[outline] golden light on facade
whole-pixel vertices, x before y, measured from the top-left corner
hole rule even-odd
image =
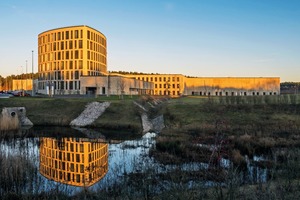
[[[91,139],[83,138],[63,138],[59,139],[51,138],[40,138],[40,160],[39,169],[41,174],[47,178],[54,181],[74,186],[88,187],[94,184],[100,180],[105,176],[108,171],[108,144],[100,141]]]
[[[106,37],[100,32],[88,26],[81,25],[83,26],[73,26],[54,29],[46,31],[38,35],[38,61],[39,83],[38,87],[40,91],[44,91],[47,87],[51,86],[54,94],[79,94],[80,90],[80,77],[83,75],[90,75],[94,76],[103,73],[107,73],[107,66]]]

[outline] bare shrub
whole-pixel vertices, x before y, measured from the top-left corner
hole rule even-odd
[[[270,148],[275,146],[276,142],[274,139],[275,138],[267,137],[262,137],[264,138],[259,138],[258,142],[261,146]]]
[[[249,142],[253,139],[252,138],[250,135],[246,134],[245,134],[241,136],[240,135],[239,139],[244,142]]]
[[[238,164],[236,165],[240,165],[245,162],[245,160],[243,156],[241,155],[239,150],[234,149],[232,152],[232,159],[233,163]]]

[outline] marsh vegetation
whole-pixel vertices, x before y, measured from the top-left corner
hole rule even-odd
[[[129,141],[120,143],[118,147],[121,152],[117,153],[117,147],[111,149],[111,159],[114,155],[127,161],[124,163],[117,163],[115,168],[110,168],[110,173],[116,174],[118,179],[108,178],[101,180],[101,184],[91,188],[82,188],[73,193],[62,184],[53,184],[50,188],[38,189],[34,189],[35,193],[22,189],[15,190],[16,187],[25,188],[24,184],[34,187],[42,188],[44,179],[40,179],[40,184],[32,184],[32,179],[39,180],[40,176],[26,176],[27,172],[35,173],[33,164],[20,155],[15,158],[1,154],[1,166],[5,168],[11,163],[18,163],[21,167],[3,172],[11,173],[10,177],[18,176],[23,181],[16,181],[13,186],[9,178],[3,179],[1,189],[4,198],[41,199],[169,199],[290,199],[296,199],[300,197],[299,189],[300,183],[300,103],[300,98],[296,95],[274,96],[198,98],[192,97],[186,98],[170,99],[159,106],[151,109],[151,103],[155,100],[149,97],[138,100],[141,104],[148,107],[152,117],[163,113],[165,121],[166,128],[154,138],[145,143]],[[99,127],[116,127],[134,130],[125,133],[130,136],[141,137],[139,115],[131,100],[125,96],[124,100],[112,100],[112,106],[103,117],[103,121],[99,118],[92,127],[96,130],[100,130]],[[56,104],[57,108],[47,112],[48,120],[53,122],[55,114],[66,105],[77,107],[74,111],[73,115],[81,110],[80,105],[84,105],[88,100],[54,99],[44,99],[40,103]],[[37,111],[32,110],[31,103],[26,101],[28,116],[33,122]],[[29,171],[24,173],[21,169],[28,165]],[[144,152],[138,156],[132,156],[136,151]],[[60,112],[61,115],[71,112],[72,108],[68,108],[65,113]],[[115,136],[119,136],[123,133],[119,131]],[[46,104],[40,107],[46,110]],[[121,141],[114,138],[109,141]],[[129,157],[122,157],[122,155],[132,155]],[[110,119],[117,119],[111,123]]]

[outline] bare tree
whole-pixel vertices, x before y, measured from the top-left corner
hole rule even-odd
[[[123,99],[124,97],[123,96],[125,92],[126,83],[124,79],[120,77],[117,82],[117,91],[120,91],[119,98]]]

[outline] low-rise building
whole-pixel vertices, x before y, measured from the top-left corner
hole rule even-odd
[[[151,82],[144,81],[132,78],[130,78],[118,75],[102,75],[98,76],[81,76],[80,80],[81,84],[80,94],[84,94],[107,95],[142,95],[146,94],[149,95],[153,95],[153,92],[154,84]]]
[[[125,76],[133,78],[140,80],[152,82],[154,85],[154,95],[168,95],[172,96],[187,95],[214,96],[233,96],[268,95],[280,95],[280,77],[189,77],[179,74],[126,74]]]

